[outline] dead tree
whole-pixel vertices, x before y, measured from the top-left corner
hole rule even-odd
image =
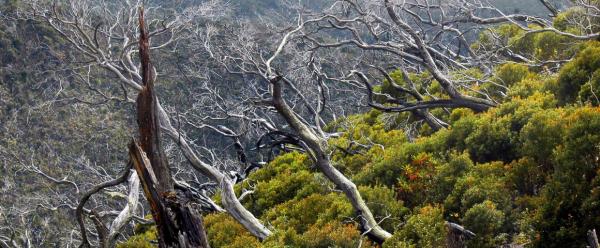
[[[218,52],[223,54],[221,62],[228,72],[256,79],[246,81],[246,87],[251,88],[261,88],[258,84],[266,84],[266,89],[261,89],[257,99],[253,103],[254,107],[265,109],[264,113],[276,113],[277,117],[281,119],[289,126],[288,130],[281,128],[277,132],[286,134],[290,143],[300,148],[310,156],[318,170],[326,176],[346,197],[354,209],[360,226],[366,236],[377,242],[381,243],[393,235],[382,228],[358,190],[357,186],[345,175],[336,168],[331,158],[331,153],[335,148],[329,146],[328,141],[333,135],[324,131],[323,127],[325,122],[323,117],[327,104],[327,98],[321,93],[327,91],[326,86],[306,73],[311,68],[310,63],[301,59],[294,60],[294,62],[302,63],[307,62],[307,64],[293,64],[293,68],[303,73],[296,73],[297,77],[281,70],[284,66],[274,61],[286,54],[286,47],[294,34],[302,29],[305,24],[325,19],[320,17],[319,19],[300,22],[298,26],[285,34],[276,44],[274,51],[262,51],[254,44],[241,39],[240,44],[234,44]],[[273,54],[266,60],[260,56],[265,53]],[[307,86],[300,89],[301,83]],[[265,116],[261,119],[269,119],[269,116]],[[305,108],[306,112],[300,112]],[[243,30],[241,36],[245,35]]]
[[[574,1],[574,6],[582,10],[578,19],[586,20],[573,23],[581,28],[582,34],[577,34],[559,30],[546,18],[520,14],[506,14],[486,1],[430,1],[426,0],[404,1],[383,0],[379,1],[338,0],[320,13],[300,14],[297,28],[287,33],[286,39],[293,40],[324,62],[321,77],[331,81],[347,83],[366,91],[368,106],[386,112],[407,112],[428,124],[435,131],[447,125],[428,112],[432,109],[469,108],[477,112],[484,111],[498,104],[502,100],[494,95],[505,96],[507,87],[490,80],[494,66],[512,60],[538,67],[547,64],[560,64],[569,60],[540,61],[510,50],[505,44],[488,50],[475,49],[470,46],[477,33],[498,24],[512,24],[524,30],[524,36],[544,32],[552,32],[576,40],[596,40],[600,34],[597,19],[599,8],[584,1]],[[429,79],[413,83],[406,74],[427,72]],[[442,94],[436,95],[424,90],[431,81],[438,82]],[[380,86],[384,80],[391,85],[390,92],[378,92],[373,88],[379,82]],[[478,79],[461,73],[469,69],[478,69],[485,75]],[[392,71],[402,71],[403,84],[397,83],[388,75]],[[477,87],[483,83],[491,83],[498,86],[494,91]],[[329,59],[334,52],[339,53],[338,59]],[[353,49],[351,53],[341,51]],[[345,64],[337,61],[350,61]]]
[[[149,38],[144,22],[144,12],[140,7],[139,18],[139,26],[140,34],[139,45],[142,79],[142,88],[137,99],[138,122],[141,147],[134,141],[129,145],[130,157],[139,176],[147,199],[151,207],[151,211],[159,233],[159,244],[160,248],[175,247],[181,248],[196,247],[209,247],[201,216],[194,208],[191,203],[191,199],[187,199],[186,194],[176,194],[174,184],[169,167],[160,143],[160,124],[157,116],[157,99],[154,89],[154,78],[150,59]]]
[[[275,76],[268,81],[272,84],[273,104],[278,112],[298,135],[306,145],[318,169],[345,194],[347,198],[353,207],[360,221],[361,226],[370,238],[380,243],[391,237],[391,234],[379,226],[379,224],[375,219],[371,211],[360,194],[356,185],[337,169],[333,166],[329,152],[331,148],[327,145],[327,138],[304,123],[286,102],[283,93],[281,76]]]
[[[332,135],[323,131],[324,117],[328,99],[320,94],[335,82],[351,84],[367,90],[368,106],[389,112],[409,112],[428,123],[435,130],[448,125],[427,111],[436,108],[469,108],[477,112],[484,111],[499,104],[488,93],[477,90],[473,87],[482,82],[478,79],[458,80],[452,77],[452,72],[471,68],[480,69],[490,74],[495,64],[486,60],[486,54],[478,54],[470,48],[466,37],[467,31],[460,29],[465,22],[480,28],[489,24],[520,22],[538,23],[549,25],[547,21],[525,15],[505,15],[500,12],[499,17],[482,18],[473,14],[489,8],[479,1],[473,4],[462,1],[452,1],[454,14],[445,12],[447,6],[432,4],[428,1],[393,1],[389,0],[369,1],[339,0],[322,13],[315,14],[299,11],[298,21],[281,33],[281,38],[276,41],[267,38],[270,34],[256,28],[243,27],[234,33],[239,37],[239,43],[223,47],[219,58],[228,72],[242,76],[252,90],[258,88],[254,107],[275,111],[288,125],[302,149],[311,156],[317,168],[344,193],[360,217],[363,228],[375,241],[382,241],[391,236],[389,232],[382,230],[353,183],[334,166],[330,156],[332,150],[327,141]],[[408,97],[401,99],[388,97],[382,104],[375,102],[372,82],[368,77],[365,68],[376,69],[395,89]],[[427,93],[424,86],[415,86],[408,76],[408,71],[416,73],[427,71],[431,80],[439,83],[442,97]],[[384,67],[402,70],[406,85],[396,85]],[[356,47],[356,53],[339,53],[340,57],[330,57],[332,50],[341,50]],[[364,54],[372,54],[373,60],[362,59]],[[323,66],[316,66],[315,60],[325,61]],[[327,36],[327,29],[339,36]],[[210,53],[219,54],[218,48]],[[345,66],[341,61],[349,61]],[[338,35],[344,31],[347,35]]]
[[[557,16],[559,12],[556,7],[555,7],[547,0],[540,0],[541,3],[547,8],[550,13],[550,16],[553,17]]]
[[[135,173],[131,173],[132,164],[128,163],[126,167],[118,178],[105,182],[95,186],[84,194],[75,210],[77,221],[79,225],[82,238],[82,242],[80,247],[90,247],[90,243],[88,239],[87,232],[84,221],[84,213],[91,219],[95,226],[99,241],[99,246],[105,248],[114,247],[116,241],[117,235],[125,225],[131,221],[134,212],[138,203],[139,187],[140,183]],[[95,194],[106,188],[118,185],[128,180],[129,177],[130,191],[128,198],[128,202],[124,209],[123,209],[108,228],[100,219],[101,214],[98,213],[94,210],[89,210],[84,208],[87,201]]]
[[[134,57],[136,51],[138,26],[134,20],[135,14],[142,1],[120,1],[74,0],[53,4],[46,1],[28,0],[26,4],[27,9],[22,12],[25,18],[43,21],[62,36],[86,62],[84,66],[88,69],[100,69],[117,78],[114,88],[122,88],[124,101],[133,102],[127,90],[138,92],[144,90],[143,75],[152,80],[156,77],[155,69],[150,66],[146,67],[148,71],[140,72],[138,62]],[[204,161],[201,154],[186,137],[182,130],[173,126],[170,116],[158,99],[151,97],[154,112],[142,111],[154,115],[156,122],[144,122],[140,130],[162,131],[180,148],[183,155],[194,170],[205,177],[220,188],[223,209],[247,229],[252,234],[261,240],[270,235],[271,231],[267,228],[250,212],[241,204],[233,189],[235,180],[217,166]],[[148,8],[147,11],[163,16],[169,16],[168,20],[153,19],[152,30],[148,32],[148,38],[153,37],[154,43],[149,40],[149,50],[156,50],[167,47],[184,39],[201,27],[194,22],[201,17],[207,19],[220,17],[227,12],[220,1],[216,0],[194,5],[185,9],[185,14],[177,12],[175,8],[171,10],[179,14],[160,15],[162,8]],[[156,164],[151,164],[155,171],[163,171],[165,178],[158,182],[161,188],[170,189],[174,187],[167,175],[166,167],[154,168]],[[159,145],[143,143],[158,140],[160,135],[141,137],[141,146],[145,148]],[[160,150],[150,152],[151,160],[162,161]],[[146,95],[136,102],[151,103]],[[102,18],[100,25],[95,18]],[[72,67],[81,67],[80,63]]]

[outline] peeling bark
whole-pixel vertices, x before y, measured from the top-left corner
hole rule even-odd
[[[133,140],[129,147],[130,157],[133,162],[134,167],[139,177],[147,200],[148,200],[159,234],[159,247],[163,248],[172,247],[184,248],[191,247],[209,247],[206,237],[201,217],[191,206],[189,200],[172,192],[165,194],[159,194],[157,187],[157,180],[149,161],[142,148]]]
[[[140,8],[139,22],[140,30],[140,59],[142,66],[142,88],[136,101],[137,105],[137,116],[140,135],[140,145],[133,140],[129,146],[130,158],[138,175],[157,227],[159,239],[159,247],[164,248],[176,247],[181,248],[200,248],[209,247],[200,213],[193,207],[187,194],[177,194],[174,189],[174,181],[160,142],[160,121],[158,117],[158,101],[154,89],[154,75],[150,59],[149,38],[144,22],[143,9]]]
[[[137,105],[137,118],[140,134],[140,144],[147,156],[153,169],[156,173],[158,181],[158,189],[160,192],[173,191],[173,181],[167,162],[165,154],[161,148],[160,135],[160,124],[157,117],[157,99],[154,90],[154,73],[150,59],[149,38],[144,22],[143,10],[140,10],[139,22],[140,28],[140,34],[139,47],[142,77],[142,89],[139,93],[136,101]]]

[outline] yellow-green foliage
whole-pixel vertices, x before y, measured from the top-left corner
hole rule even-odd
[[[362,241],[364,247],[371,247],[370,242],[361,234],[354,220],[354,210],[344,196],[337,192],[331,192],[332,184],[322,179],[321,175],[312,171],[306,155],[295,153],[289,153],[278,157],[266,166],[250,176],[248,180],[256,184],[256,191],[245,204],[257,214],[264,223],[268,223],[275,233],[261,244],[251,236],[241,225],[225,214],[209,214],[205,219],[206,227],[212,247],[349,247],[356,247]],[[372,187],[360,186],[359,191],[366,192],[365,199],[370,206],[381,210],[373,212],[378,216],[394,216],[383,221],[382,225],[391,228],[399,224],[400,216],[406,213],[407,209],[394,198],[394,191],[385,187]]]
[[[431,79],[431,75],[427,72],[419,74],[415,74],[409,73],[408,77],[414,84],[417,91],[422,91],[429,88],[429,92],[436,95],[442,92],[437,81]],[[392,96],[402,98],[412,98],[411,96],[397,90],[393,87],[392,83],[385,79],[380,89],[381,92],[389,94]],[[406,88],[410,88],[408,83],[405,79],[404,76],[400,70],[395,70],[397,71],[393,71],[388,75],[393,79],[394,83],[402,87]]]
[[[204,218],[204,222],[211,247],[236,248],[244,248],[261,247],[259,241],[254,237],[240,224],[227,214],[220,213],[218,214],[212,214],[208,215]]]
[[[263,243],[263,247],[268,248],[300,247],[303,248],[326,248],[333,247],[337,248],[350,247],[358,247],[358,244],[362,241],[362,247],[379,247],[370,242],[366,237],[362,237],[355,224],[345,224],[338,222],[330,222],[323,225],[313,225],[309,227],[307,231],[302,234],[298,234],[292,229],[288,229],[285,231],[277,231]]]
[[[383,151],[382,147],[392,146],[396,144],[400,144],[405,142],[406,138],[402,130],[388,130],[380,118],[384,115],[377,111],[370,111],[369,114],[349,117],[338,130],[345,131],[340,138],[331,140],[330,145],[339,151],[333,153],[333,160],[338,161],[337,166],[346,174],[354,174],[359,172],[370,162],[378,159]],[[369,149],[356,144],[369,144],[370,142],[382,145],[380,146],[373,146]]]
[[[268,166],[252,174],[247,181],[255,184],[255,192],[245,204],[250,210],[259,215],[268,209],[292,199],[298,199],[319,192],[323,191],[321,185],[324,180],[321,180],[322,175],[309,170],[309,160],[307,156],[299,153],[289,153],[278,157]],[[261,197],[253,197],[257,195]]]
[[[469,241],[469,245],[473,247],[497,247],[505,242],[506,235],[498,235],[502,230],[505,220],[505,216],[503,212],[497,209],[496,204],[490,200],[486,200],[481,203],[476,204],[465,212],[465,216],[461,219],[463,223],[470,228],[470,230],[477,234],[474,240]]]
[[[359,191],[367,203],[367,204],[372,211],[374,216],[381,217],[390,216],[379,224],[386,230],[393,230],[401,224],[401,218],[407,215],[410,210],[404,206],[403,202],[398,200],[394,191],[386,186],[375,186],[371,187],[367,186],[359,186]]]
[[[600,224],[600,132],[600,110],[595,95],[600,86],[600,42],[591,42],[565,49],[562,39],[546,33],[524,36],[522,30],[512,25],[502,25],[495,30],[514,49],[519,49],[533,57],[544,59],[566,58],[574,51],[582,51],[555,76],[514,62],[498,66],[491,80],[509,88],[499,105],[480,114],[467,109],[454,109],[450,113],[434,112],[452,126],[437,132],[423,134],[410,142],[398,125],[408,115],[383,113],[375,110],[341,119],[326,126],[326,130],[343,134],[328,141],[333,165],[357,183],[360,192],[377,219],[386,230],[394,233],[392,238],[383,243],[383,247],[444,247],[448,231],[444,221],[455,222],[476,233],[477,237],[466,242],[469,247],[496,247],[509,244],[528,244],[534,247],[580,247],[584,245],[586,232]],[[212,247],[357,247],[361,241],[364,247],[375,247],[361,233],[354,210],[343,194],[316,169],[307,155],[294,152],[281,155],[264,167],[250,175],[244,183],[236,186],[236,191],[254,184],[255,192],[242,203],[273,231],[273,235],[260,243],[227,214],[210,214],[204,219]],[[429,75],[408,75],[414,81],[422,82],[435,95],[439,86]],[[452,77],[481,77],[479,70],[454,72]],[[146,245],[143,233],[121,245]],[[475,48],[491,45],[489,34],[483,34]],[[390,74],[398,85],[407,85],[399,71]],[[390,94],[398,94],[387,81],[380,90]],[[552,51],[537,51],[542,46],[552,46]],[[490,90],[497,86],[482,84],[481,88]]]
[[[568,114],[564,118],[565,126],[561,144],[555,147],[552,157],[554,171],[543,189],[541,194],[544,199],[534,218],[534,226],[540,236],[539,244],[547,240],[558,242],[577,242],[576,239],[584,237],[580,233],[600,223],[598,197],[599,164],[598,160],[600,136],[596,131],[600,126],[600,108],[584,107],[567,110]],[[583,216],[577,220],[572,216]]]
[[[585,31],[594,33],[600,31],[600,27],[599,23],[600,19],[598,16],[593,17],[591,14],[590,16],[588,12],[585,8],[577,7],[573,7],[561,12],[555,17],[553,21],[553,25],[559,30],[575,34],[581,34],[585,32]],[[585,3],[591,6],[600,7],[600,2],[597,0],[590,0]],[[584,28],[589,30],[583,30]]]
[[[495,76],[499,83],[505,86],[511,86],[519,82],[524,79],[530,74],[529,69],[526,65],[519,64],[515,63],[508,63],[498,67],[496,70]]]
[[[486,31],[481,33],[478,41],[472,45],[472,49],[492,49],[499,46],[505,46],[513,52],[530,59],[543,60],[553,60],[568,59],[576,53],[578,49],[577,45],[577,41],[572,40],[565,36],[557,34],[553,32],[542,32],[530,33],[526,32],[515,24],[503,24],[490,31]],[[581,31],[566,25],[564,31],[580,35]],[[567,22],[559,20],[557,22],[561,28]],[[529,29],[541,29],[536,25],[530,25]]]
[[[599,86],[600,88],[600,55],[600,42],[591,42],[586,45],[586,48],[581,51],[574,60],[563,66],[559,74],[558,81],[558,88],[557,96],[561,104],[565,104],[573,102],[579,97],[579,100],[585,102],[591,102],[597,105],[598,101],[596,94],[600,93]]]
[[[342,224],[339,222],[331,222],[321,226],[311,226],[302,236],[304,243],[304,247],[357,247],[360,241],[360,233],[355,225],[351,224]],[[369,245],[364,246],[369,248]]]
[[[381,123],[382,113],[375,111],[349,118],[329,127],[347,131],[341,137],[331,140],[329,145],[347,148],[352,140],[369,146],[356,148],[353,154],[332,147],[334,164],[359,184],[359,190],[378,219],[390,216],[381,223],[384,228],[394,232],[394,237],[384,243],[383,247],[443,247],[447,231],[443,221],[456,222],[475,232],[477,237],[467,242],[474,247],[494,247],[512,242],[529,243],[539,246],[553,246],[546,243],[579,245],[584,239],[585,231],[600,222],[596,217],[577,219],[568,216],[598,216],[600,209],[596,203],[600,198],[600,180],[597,176],[600,138],[595,132],[600,129],[600,109],[588,106],[557,107],[557,102],[553,94],[543,86],[531,86],[502,104],[484,113],[476,114],[468,110],[456,109],[448,116],[451,127],[408,143],[399,130],[387,129]],[[261,243],[254,239],[238,224],[224,214],[206,216],[206,220],[209,236],[214,247],[238,247],[241,243],[267,247],[354,247],[361,241],[360,232],[354,221],[354,211],[346,199],[312,167],[310,161],[305,155],[290,153],[279,157],[249,178],[257,184],[257,192],[245,203],[274,231],[274,235]],[[517,88],[532,84],[526,79],[516,83],[512,86]]]
[[[315,247],[356,247],[362,238],[364,247],[371,247],[369,242],[362,237],[357,227],[352,222],[345,224],[352,216],[353,210],[343,197],[337,193],[331,193],[326,195],[316,194],[297,200],[292,200],[274,207],[264,214],[261,218],[265,222],[270,223],[275,231],[273,235],[262,243],[248,233],[241,225],[225,214],[211,214],[204,219],[212,247]]]
[[[322,225],[330,221],[342,221],[344,218],[352,216],[353,209],[349,203],[345,200],[343,196],[338,193],[331,193],[327,195],[314,194],[302,199],[292,200],[276,206],[265,213],[262,217],[263,220],[267,221],[273,225],[285,228],[291,228],[295,230],[299,233],[303,233],[308,229],[310,225]]]
[[[581,16],[586,13],[585,12],[582,8],[571,8],[559,14],[554,18],[553,23],[554,27],[562,31],[567,31],[568,29],[579,28],[576,24],[577,23],[582,21]]]
[[[129,239],[122,243],[117,244],[117,248],[154,248],[159,247],[155,241],[157,241],[157,232],[156,227],[153,227],[143,230],[139,233],[129,238]]]
[[[444,222],[443,211],[440,207],[427,205],[421,208],[407,220],[405,225],[394,234],[393,237],[387,240],[383,244],[382,248],[398,248],[402,247],[411,248],[427,247],[438,248],[445,247],[446,226]]]

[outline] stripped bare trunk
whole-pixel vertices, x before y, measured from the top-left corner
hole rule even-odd
[[[362,197],[355,184],[332,165],[332,163],[327,151],[327,142],[324,138],[319,136],[298,118],[291,108],[284,99],[282,94],[281,77],[276,77],[271,80],[273,95],[273,103],[279,114],[281,114],[287,122],[298,134],[311,150],[317,166],[322,173],[342,191],[353,207],[367,236],[374,241],[381,243],[392,236],[389,232],[380,227],[379,223],[375,219],[371,211]]]
[[[209,247],[206,236],[201,216],[192,205],[190,199],[184,194],[177,194],[174,190],[174,184],[167,161],[160,143],[160,124],[158,116],[158,102],[154,89],[154,75],[149,53],[149,37],[144,22],[143,9],[140,9],[139,21],[140,31],[140,58],[142,70],[142,88],[137,99],[137,114],[140,133],[140,142],[139,146],[134,140],[129,147],[130,157],[139,177],[151,209],[152,215],[157,227],[160,248],[199,248]]]
[[[446,248],[462,248],[466,247],[466,241],[475,237],[476,237],[476,234],[462,226],[458,224],[451,222],[446,222],[447,231],[446,238]]]

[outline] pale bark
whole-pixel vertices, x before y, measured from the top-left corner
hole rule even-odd
[[[136,172],[132,171],[130,174],[128,181],[129,181],[129,193],[127,199],[127,203],[124,208],[113,221],[109,228],[106,245],[106,248],[114,247],[119,234],[124,227],[126,225],[130,222],[138,208],[139,195],[140,185],[140,181]]]
[[[255,236],[261,240],[263,240],[270,235],[271,235],[271,231],[261,224],[259,220],[255,218],[253,214],[243,207],[237,197],[234,191],[233,184],[231,180],[221,180],[221,190],[222,204],[229,214],[241,224],[249,231]]]
[[[91,196],[104,189],[110,187],[118,185],[124,182],[127,178],[130,173],[131,165],[133,165],[129,162],[127,166],[123,171],[118,178],[108,181],[102,183],[95,186],[84,194],[75,210],[77,221],[79,225],[82,238],[82,241],[79,247],[83,248],[86,247],[90,247],[90,243],[88,239],[87,232],[84,221],[83,214],[85,210],[84,208],[86,203],[91,197]],[[92,220],[96,222],[97,231],[102,247],[106,242],[107,230],[102,224],[98,222],[97,218],[92,218],[93,213],[89,213]]]
[[[165,111],[160,104],[157,104],[157,108],[162,129],[165,130],[167,135],[176,142],[178,143],[184,155],[195,169],[208,177],[213,181],[219,183],[221,187],[222,203],[226,211],[237,221],[241,224],[252,234],[256,237],[262,240],[272,233],[251,213],[240,203],[233,189],[233,183],[231,178],[229,178],[220,171],[199,159],[189,144],[172,125]]]
[[[281,77],[277,77],[270,80],[272,86],[273,96],[273,103],[276,109],[299,135],[311,150],[316,161],[316,164],[320,171],[344,193],[356,212],[360,220],[362,227],[371,238],[378,242],[382,242],[391,237],[390,233],[381,228],[359,192],[355,184],[334,167],[328,154],[328,145],[325,139],[318,136],[312,129],[302,122],[286,103],[282,96]]]

